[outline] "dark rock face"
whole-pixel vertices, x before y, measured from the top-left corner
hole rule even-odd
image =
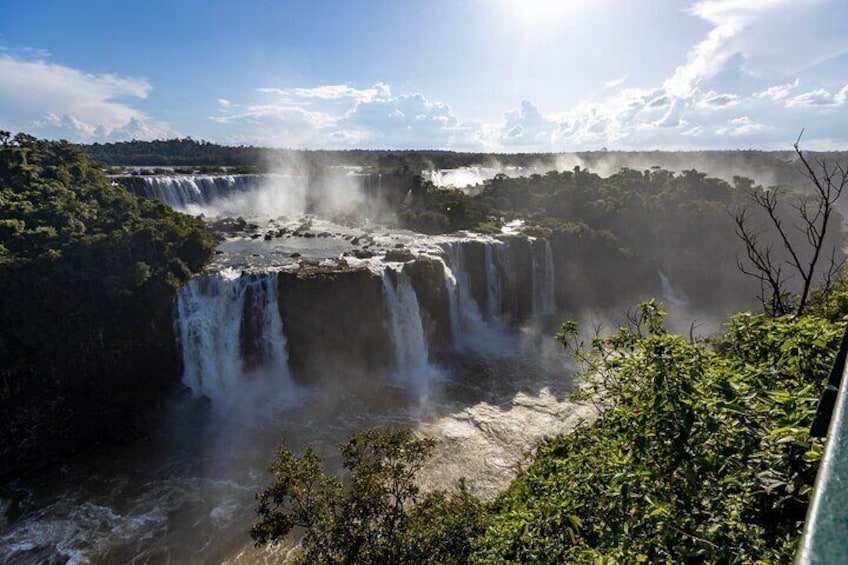
[[[445,282],[445,271],[443,263],[425,256],[405,265],[403,271],[408,276],[417,296],[425,335],[431,351],[448,349],[452,343],[450,309],[450,299]]]
[[[244,300],[239,333],[241,357],[244,371],[248,372],[259,367],[266,361],[266,352],[262,349],[263,338],[262,334],[264,325],[263,319],[264,315],[264,309],[259,293],[252,284],[245,288]],[[250,275],[253,279],[254,284],[266,285],[270,283],[267,278]]]
[[[387,251],[385,255],[385,260],[389,262],[407,262],[414,261],[416,257],[410,250],[404,249],[392,249]]]
[[[486,243],[475,241],[469,241],[461,244],[463,248],[463,252],[465,264],[464,266],[468,276],[468,282],[470,286],[470,294],[477,303],[482,313],[487,311],[488,305],[487,279],[486,262]]]
[[[340,375],[356,379],[380,373],[390,367],[393,361],[391,341],[386,325],[386,311],[381,278],[365,269],[337,272],[303,272],[279,274],[279,306],[287,341],[289,364],[293,378],[303,383],[319,381],[325,376]]]

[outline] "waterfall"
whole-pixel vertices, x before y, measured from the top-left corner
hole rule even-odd
[[[556,301],[554,297],[554,260],[550,242],[545,240],[542,249],[542,256],[540,261],[536,256],[536,251],[537,245],[533,245],[533,316],[548,316],[556,312]]]
[[[445,286],[449,299],[451,327],[454,347],[493,357],[504,355],[509,349],[507,342],[509,338],[503,327],[504,282],[502,278],[502,273],[509,270],[509,265],[505,264],[507,256],[505,252],[506,246],[499,242],[484,241],[484,252],[485,286],[487,307],[484,315],[477,300],[472,296],[470,274],[466,263],[465,250],[466,242],[449,242],[442,244],[448,261],[444,264],[445,278]]]
[[[429,363],[429,352],[424,332],[417,296],[408,276],[403,271],[390,271],[387,267],[382,273],[382,280],[389,318],[390,329],[396,364],[396,376],[420,395],[426,393],[430,376],[433,370]],[[391,279],[395,274],[396,282]]]
[[[184,368],[183,381],[197,395],[204,395],[212,400],[213,405],[231,405],[235,398],[245,396],[243,389],[252,387],[266,391],[288,385],[289,381],[285,336],[278,306],[277,273],[266,273],[241,275],[236,271],[229,269],[214,275],[200,277],[190,280],[179,289],[177,303],[177,324]]]
[[[503,285],[498,267],[503,264],[503,260],[505,256],[503,252],[504,244],[487,244],[484,249],[485,257],[486,282],[487,298],[487,317],[490,319],[499,319],[502,313],[503,297]]]
[[[658,271],[661,282],[661,292],[664,299],[670,304],[674,306],[684,306],[687,304],[687,300],[679,296],[673,287],[670,280],[662,271]]]
[[[452,331],[455,342],[460,342],[471,336],[482,334],[486,331],[486,324],[477,302],[471,294],[469,273],[465,267],[464,242],[448,242],[443,245],[448,261],[445,267],[447,288],[450,295]],[[450,278],[447,278],[447,272],[451,272]]]
[[[259,186],[261,179],[260,175],[158,175],[149,177],[123,177],[131,180],[126,181],[131,190],[140,196],[148,198],[157,198],[176,209],[185,209],[190,206],[208,206],[218,200],[229,198],[240,193],[255,189]]]

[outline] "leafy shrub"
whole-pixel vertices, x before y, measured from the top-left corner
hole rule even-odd
[[[744,313],[731,318],[726,332],[712,348],[665,332],[662,312],[652,303],[647,303],[633,325],[605,339],[597,337],[587,347],[577,342],[576,325],[565,324],[559,338],[587,364],[585,397],[600,399],[601,417],[570,434],[549,439],[539,449],[529,467],[494,504],[490,524],[473,557],[473,563],[544,563],[695,562],[727,563],[791,561],[805,515],[822,445],[808,434],[818,393],[839,343],[840,327],[818,318],[772,318]]]
[[[340,446],[343,466],[349,473],[343,482],[324,473],[322,458],[309,446],[300,458],[281,446],[270,469],[275,481],[258,496],[258,518],[250,531],[258,546],[281,539],[297,527],[303,530],[299,563],[320,564],[458,564],[467,562],[471,542],[481,530],[482,504],[469,494],[462,481],[454,494],[438,491],[421,495],[414,479],[417,472],[430,455],[435,444],[434,440],[417,438],[409,431],[398,427],[360,432],[352,436],[347,444]]]

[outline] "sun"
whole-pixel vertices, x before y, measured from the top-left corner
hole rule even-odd
[[[514,25],[526,29],[535,29],[541,31],[558,27],[562,27],[577,17],[589,3],[585,0],[499,0],[504,14]]]

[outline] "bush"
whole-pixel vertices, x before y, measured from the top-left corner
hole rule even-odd
[[[258,546],[281,539],[297,527],[304,531],[299,563],[322,564],[362,563],[377,564],[437,564],[466,563],[470,550],[470,543],[481,531],[482,504],[468,493],[462,481],[454,493],[438,491],[421,495],[413,478],[430,455],[435,444],[435,440],[415,438],[410,431],[398,427],[360,432],[352,436],[347,444],[340,446],[344,467],[349,473],[343,482],[324,473],[322,459],[309,446],[300,458],[281,446],[270,469],[275,478],[273,484],[257,495],[259,516],[250,532]]]
[[[662,313],[652,302],[644,306],[634,324],[605,339],[598,337],[587,347],[576,342],[576,325],[565,324],[559,338],[587,364],[585,397],[600,399],[601,417],[593,424],[579,428],[571,434],[552,438],[541,446],[529,467],[494,504],[491,522],[474,555],[473,563],[597,563],[682,561],[699,563],[788,562],[793,558],[821,453],[821,441],[810,438],[808,432],[820,388],[839,343],[840,327],[818,318],[771,318],[743,313],[730,319],[727,331],[713,348],[665,332]]]

